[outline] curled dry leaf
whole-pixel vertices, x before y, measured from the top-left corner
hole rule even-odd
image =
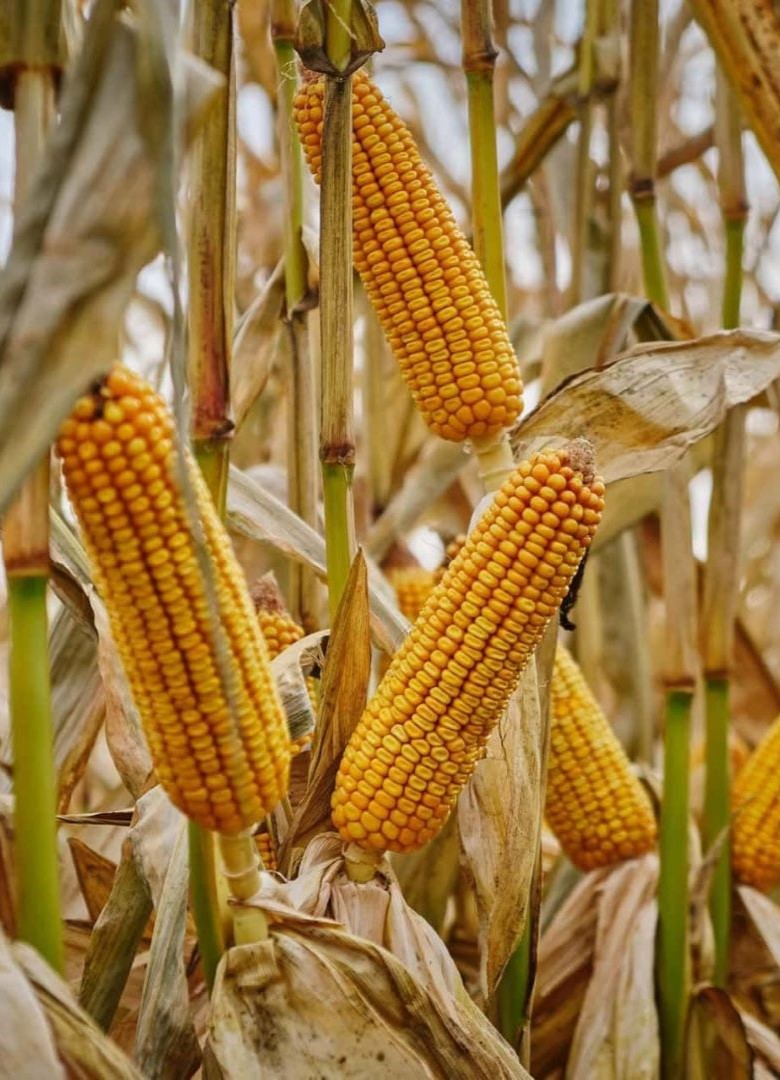
[[[68,842],[76,873],[90,919],[95,922],[106,904],[111,892],[117,868],[115,863],[94,850],[77,838],[71,837]]]
[[[112,1040],[107,1037],[78,1005],[66,983],[49,968],[34,949],[22,943],[15,943],[12,947],[13,956],[34,990],[52,1033],[58,1054],[66,1071],[32,1073],[29,1058],[17,1074],[28,1078],[35,1075],[79,1077],[85,1080],[101,1080],[108,1077],[118,1080],[142,1080],[143,1074],[133,1065]],[[5,1070],[7,1060],[3,1057],[2,1062]],[[3,996],[4,1010],[8,999]]]
[[[576,1077],[614,1077],[626,1080],[657,1075],[658,1029],[653,1000],[653,964],[655,925],[655,895],[658,873],[658,859],[654,853],[635,860],[631,860],[607,871],[601,877],[597,895],[597,924],[593,955],[593,969],[574,1033],[566,1073]],[[637,1008],[637,1002],[645,999],[652,1007]]]
[[[263,290],[250,305],[242,317],[235,334],[231,367],[231,399],[236,429],[240,426],[254,403],[262,392],[270,375],[282,326],[280,319],[284,304],[284,261],[279,260]]]
[[[469,1078],[527,1077],[513,1052],[468,998],[446,949],[427,924],[406,907],[397,884],[384,876],[390,869],[383,863],[380,880],[366,887],[346,879],[339,838],[334,835],[315,837],[306,850],[298,879],[286,884],[264,873],[263,886],[251,903],[264,909],[272,921],[269,940],[229,950],[218,970],[205,1063],[207,1076],[252,1076],[259,1051],[270,1075],[314,1075],[325,1078],[362,1077],[367,1075]],[[339,911],[344,929],[328,921],[326,913]],[[376,942],[384,937],[388,949]]]
[[[539,702],[535,664],[526,669],[519,689],[489,740],[485,758],[480,762],[458,801],[458,823],[463,860],[466,870],[474,885],[480,922],[481,993],[485,1001],[490,999],[507,961],[516,947],[526,921],[529,892],[538,850],[541,825],[541,793],[544,732]]]
[[[3,1003],[3,1022],[0,1026],[0,1059],[3,1071],[9,1076],[45,1076],[55,1080],[65,1080],[66,1073],[59,1061],[54,1042],[45,1014],[4,935],[0,931],[0,999]]]
[[[187,828],[182,818],[161,891],[157,899],[155,926],[138,1019],[134,1056],[145,1076],[151,1079],[173,1077],[187,1078],[196,1072],[200,1064],[201,1056],[190,1013],[184,951],[188,890]]]
[[[118,329],[141,268],[155,256],[160,244],[154,209],[155,169],[142,128],[144,111],[139,108],[141,67],[138,60],[139,37],[130,22],[119,17],[113,5],[105,4],[89,20],[80,56],[68,74],[60,101],[61,119],[46,147],[43,164],[16,219],[13,248],[0,278],[0,508],[4,507],[23,476],[43,452],[78,394],[114,360]],[[185,115],[200,114],[205,99],[213,96],[219,84],[215,75],[203,65],[194,66],[185,59],[182,72],[190,90],[184,108]]]
[[[741,1016],[730,996],[724,990],[711,986],[705,986],[692,993],[687,1022],[686,1039],[685,1075],[693,1080],[704,1080],[715,1075],[738,1080],[753,1076],[753,1055]]]
[[[775,963],[780,967],[780,908],[767,896],[750,886],[740,885],[738,889],[739,895],[762,940],[765,944]]]
[[[687,448],[713,432],[730,408],[750,401],[780,376],[780,336],[755,330],[732,330],[693,341],[666,342],[637,346],[600,370],[590,370],[568,380],[514,429],[512,441],[516,453],[526,457],[545,446],[560,446],[569,438],[586,435],[594,447],[600,473],[608,484],[626,477],[667,469],[684,455]]]
[[[134,798],[138,798],[146,788],[153,771],[151,757],[143,735],[140,718],[132,698],[111,633],[107,614],[94,589],[90,587],[88,594],[91,603],[98,637],[97,660],[105,696],[105,730],[108,749],[123,783]]]
[[[593,444],[600,473],[608,483],[628,477],[666,469],[682,457],[687,448],[710,434],[733,406],[750,401],[780,377],[780,336],[767,332],[739,330],[714,334],[691,342],[640,344],[600,370],[589,370],[568,380],[515,428],[512,439],[515,451],[524,457],[547,446],[560,446],[567,440],[584,434]]]

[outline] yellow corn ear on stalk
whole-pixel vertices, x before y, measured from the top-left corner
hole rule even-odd
[[[656,821],[648,795],[632,771],[627,757],[610,724],[588,686],[580,669],[565,647],[559,644],[556,651],[551,688],[551,727],[545,817],[566,855],[581,870],[591,870],[645,854],[655,846],[657,833]]]
[[[270,670],[268,653],[241,570],[207,489],[187,450],[183,450],[194,487],[202,530],[213,567],[218,614],[229,648],[232,682],[229,702],[209,627],[210,610],[176,470],[177,438],[171,411],[152,387],[118,364],[74,406],[56,441],[69,496],[79,518],[96,585],[109,614],[112,633],[144,728],[158,778],[174,804],[201,826],[227,834],[238,833],[265,817],[284,796],[288,784],[290,751],[286,720]]]
[[[603,510],[604,483],[593,476],[590,447],[577,441],[565,450],[544,452],[521,464],[510,476],[427,601],[352,734],[340,764],[332,802],[332,819],[343,839],[371,849],[409,852],[436,836],[479,759],[550,619],[555,615],[594,534]]]
[[[428,597],[434,585],[434,577],[433,573],[420,566],[411,566],[407,567],[395,567],[388,572],[388,578],[395,591],[399,609],[405,617],[412,621],[417,617]]]
[[[778,717],[737,775],[732,786],[732,863],[736,877],[742,882],[766,892],[780,881],[780,717]]]
[[[273,660],[287,648],[303,638],[305,634],[304,628],[294,619],[285,606],[281,592],[273,574],[269,572],[252,587],[251,594],[261,629],[268,648],[270,659]],[[310,749],[312,738],[311,732],[307,732],[291,740],[291,752],[293,756]],[[306,676],[306,686],[313,709],[316,711],[319,693],[318,680],[312,676]]]
[[[410,131],[363,71],[353,76],[353,260],[402,372],[426,423],[438,436],[456,441],[489,437],[512,425],[522,411],[522,387],[518,364],[505,325],[479,263],[417,149]],[[324,78],[316,77],[305,80],[295,100],[295,115],[305,155],[316,180],[320,180],[324,90]]]
[[[255,833],[255,842],[257,850],[261,858],[264,869],[268,871],[274,871],[278,869],[276,845],[275,839],[267,822]]]

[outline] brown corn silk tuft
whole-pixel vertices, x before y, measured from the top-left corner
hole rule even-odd
[[[566,449],[538,454],[512,472],[427,601],[353,733],[341,761],[332,802],[333,822],[343,839],[371,849],[404,852],[417,849],[438,833],[480,757],[550,619],[554,616],[591,541],[602,514],[604,485],[598,478],[588,483],[572,468]]]
[[[209,606],[176,470],[177,438],[174,422],[166,403],[149,384],[121,365],[114,365],[109,375],[78,401],[61,428],[57,444],[70,499],[77,514],[99,593],[109,613],[111,628],[152,755],[157,776],[174,804],[201,826],[228,834],[238,833],[263,819],[285,795],[288,785],[290,749],[286,720],[271,673],[267,650],[239,564],[200,473],[184,449],[206,545],[213,565],[219,619],[229,644],[236,715],[231,714],[209,628]]]
[[[355,265],[423,419],[438,436],[455,441],[492,436],[511,426],[522,412],[522,386],[518,364],[505,325],[478,260],[419,153],[411,133],[364,71],[353,76],[353,252]],[[316,180],[320,180],[323,118],[324,78],[306,78],[295,100],[295,116],[306,158]]]
[[[737,775],[732,787],[732,863],[736,877],[742,882],[763,891],[770,891],[780,880],[780,717],[778,717]]]
[[[609,722],[589,688],[580,669],[565,647],[559,644],[556,651],[551,688],[551,727],[545,812],[547,821],[569,859],[581,870],[589,870],[643,855],[656,845],[657,827],[649,797],[630,767],[629,761]]]

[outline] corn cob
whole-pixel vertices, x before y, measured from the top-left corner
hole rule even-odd
[[[652,849],[656,841],[656,823],[649,797],[630,769],[628,758],[575,662],[564,646],[559,645],[556,652],[551,687],[551,729],[545,817],[567,856],[580,869],[589,870],[639,856]]]
[[[411,621],[417,618],[434,585],[434,576],[431,572],[420,566],[410,566],[408,567],[395,567],[388,572],[388,578],[395,590],[398,606],[401,612]]]
[[[172,417],[165,403],[149,385],[119,364],[76,405],[62,427],[57,444],[70,497],[81,524],[97,587],[109,613],[111,628],[146,735],[158,778],[174,804],[200,825],[229,835],[242,831],[268,814],[286,793],[290,752],[285,716],[270,671],[268,654],[241,571],[198,469],[183,450],[192,480],[205,541],[213,564],[219,620],[230,646],[232,714],[209,629],[209,605],[176,474],[177,439]]]
[[[305,634],[304,628],[296,622],[285,606],[283,598],[273,574],[269,572],[252,587],[251,594],[261,629],[268,648],[270,659],[273,660],[287,648],[303,638]],[[313,732],[309,731],[291,740],[291,752],[293,756],[310,749]],[[317,679],[312,676],[306,676],[306,685],[312,706],[316,712],[319,691]]]
[[[732,862],[736,877],[742,882],[768,892],[780,879],[780,717],[778,717],[738,774],[732,788]]]
[[[509,477],[432,594],[390,666],[351,737],[341,761],[332,802],[334,823],[344,839],[372,849],[405,852],[419,848],[439,831],[484,750],[488,736],[499,719],[550,619],[554,616],[595,532],[603,507],[604,484],[593,476],[590,448],[575,443],[567,450],[544,452],[521,464]]]
[[[278,869],[276,843],[273,835],[267,822],[255,833],[255,844],[262,861],[263,867],[266,871],[274,871]]]
[[[411,133],[362,71],[353,77],[353,260],[403,374],[426,423],[438,436],[456,441],[489,437],[512,425],[522,411],[522,388],[518,365],[505,326],[478,261],[419,154]],[[307,161],[318,182],[320,177],[324,79],[307,78],[295,100],[295,115]]]

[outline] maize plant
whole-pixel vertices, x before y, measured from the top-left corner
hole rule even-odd
[[[777,315],[780,13],[768,0],[562,4],[367,0],[282,0],[160,5],[8,0],[0,6],[0,952],[6,1013],[0,1072],[21,1076],[438,1077],[466,1080],[780,1075],[777,1005],[780,873],[778,560]]]

